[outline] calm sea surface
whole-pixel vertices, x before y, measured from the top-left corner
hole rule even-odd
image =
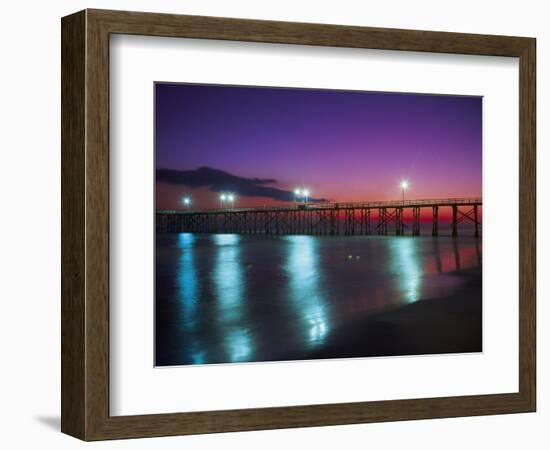
[[[346,330],[391,311],[409,311],[408,316],[418,314],[428,324],[425,311],[436,308],[438,303],[418,302],[425,299],[437,300],[442,305],[451,297],[472,288],[472,277],[481,300],[481,239],[466,237],[457,238],[356,236],[352,237],[284,236],[257,236],[230,234],[156,234],[156,365],[176,365],[305,359],[346,356]],[[473,314],[453,302],[443,316],[452,325],[461,317]],[[444,321],[438,321],[434,333],[445,326]],[[378,339],[375,326],[369,339]],[[457,330],[467,329],[458,323]],[[378,337],[384,340],[384,331]]]

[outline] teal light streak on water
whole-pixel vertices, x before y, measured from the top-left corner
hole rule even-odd
[[[215,287],[217,308],[216,315],[219,329],[223,329],[224,333],[221,344],[226,348],[227,361],[232,362],[246,361],[252,351],[252,343],[249,335],[250,333],[245,316],[246,312],[244,308],[245,296],[244,268],[241,257],[241,236],[236,234],[221,234],[210,236],[216,248],[216,254],[212,280]]]
[[[322,343],[329,329],[327,314],[328,303],[323,296],[322,268],[319,262],[318,248],[319,242],[315,236],[289,236],[282,239],[287,251],[287,262],[284,267],[289,280],[288,298],[297,311],[297,316],[303,322],[299,325],[305,332],[305,342],[311,346],[316,346]]]
[[[391,270],[399,280],[399,284],[402,299],[408,303],[414,302],[420,299],[422,290],[423,271],[421,265],[421,256],[418,254],[421,240],[417,238],[406,238],[393,239],[389,244],[391,251]]]

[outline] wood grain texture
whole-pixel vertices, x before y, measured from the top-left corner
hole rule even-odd
[[[519,196],[519,303],[519,375],[520,392],[531,405],[534,411],[536,407],[536,42],[533,38],[526,47],[520,58],[520,96],[519,115],[520,121],[519,140],[520,179]]]
[[[257,42],[377,49],[503,56],[521,56],[530,38],[441,32],[350,26],[256,20],[249,20],[225,18],[117,11],[88,10],[89,17],[100,22],[112,33],[179,37]]]
[[[63,432],[80,437],[84,434],[85,389],[84,382],[86,373],[84,361],[85,343],[84,339],[85,321],[84,307],[85,295],[84,289],[85,275],[85,210],[84,206],[85,188],[84,166],[85,152],[85,12],[80,12],[62,19],[62,47],[61,51],[62,63],[62,119],[61,140],[62,144],[61,179],[62,202],[61,207],[62,253],[61,263],[62,273],[61,283],[62,291],[62,300],[61,311],[62,317],[61,344],[62,360],[61,381],[62,385],[61,428]]]
[[[523,412],[534,411],[536,403],[535,354],[535,39],[528,38],[263,21],[96,10],[87,10],[62,19],[62,243],[62,431],[85,440],[110,439],[358,423]],[[109,86],[109,36],[113,33],[344,47],[520,57],[520,206],[520,289],[519,319],[520,323],[519,392],[503,394],[253,409],[113,417],[109,416]]]

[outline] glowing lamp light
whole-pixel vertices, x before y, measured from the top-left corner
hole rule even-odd
[[[307,202],[310,194],[309,190],[305,188],[295,188],[293,192],[294,192],[295,200],[297,203],[300,198],[301,203],[302,202]]]
[[[408,187],[408,183],[406,180],[402,180],[400,184],[401,189],[402,193],[402,200],[404,206],[405,204],[405,191]]]
[[[234,196],[233,194],[229,194],[227,197],[227,199],[229,202],[233,202],[234,200]]]
[[[188,197],[184,197],[183,200],[182,199],[184,205],[189,206],[191,202],[190,198]]]
[[[225,201],[227,197],[225,194],[221,194],[220,196],[220,200]]]

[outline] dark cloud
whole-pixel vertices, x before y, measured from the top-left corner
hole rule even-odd
[[[195,170],[186,170],[158,169],[156,172],[156,181],[170,184],[179,185],[196,188],[207,187],[213,192],[233,192],[240,196],[255,197],[265,197],[281,201],[294,201],[294,195],[292,191],[283,190],[269,185],[276,183],[276,179],[262,178],[247,178],[234,175],[224,171],[207,167],[201,167]],[[322,198],[311,198],[310,201],[315,202],[325,202],[329,200]]]

